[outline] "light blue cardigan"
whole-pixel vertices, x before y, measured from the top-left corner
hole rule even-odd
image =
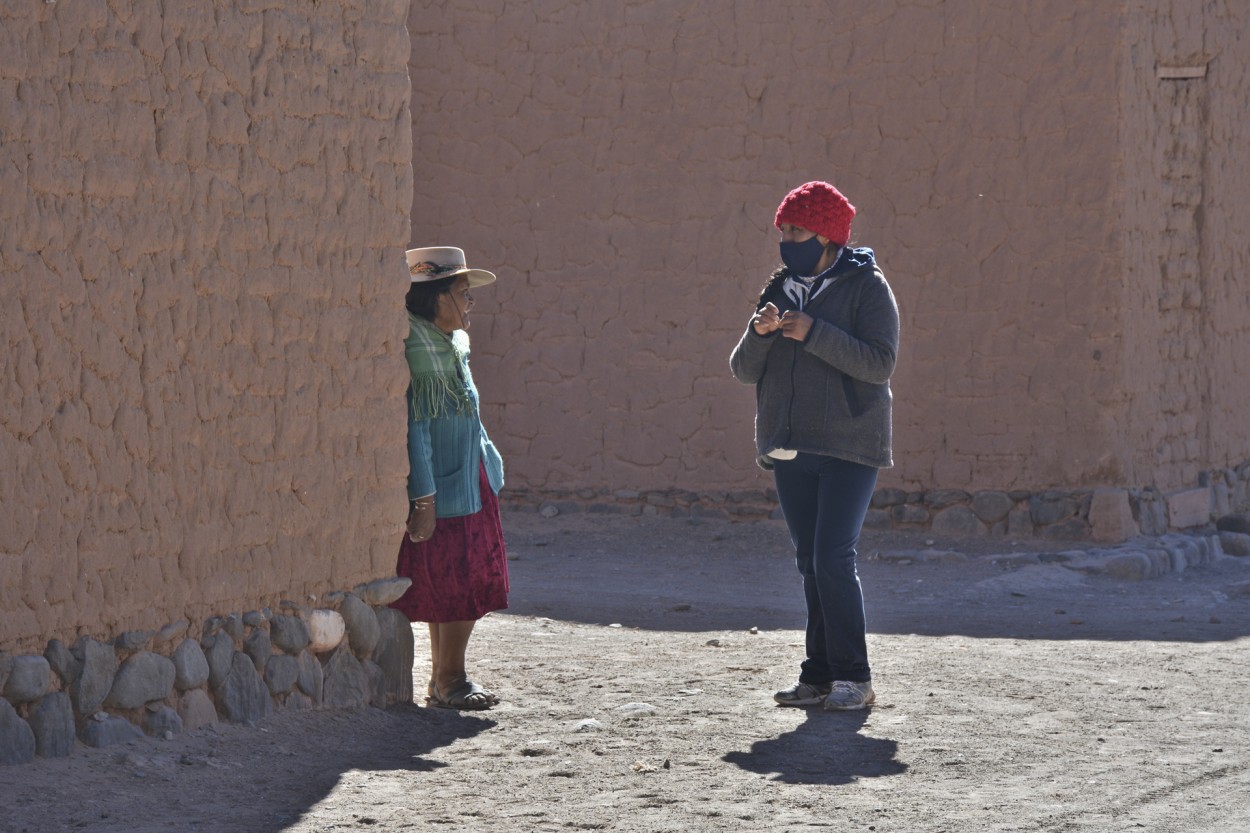
[[[504,483],[503,460],[480,422],[478,393],[469,370],[467,352],[459,363],[471,407],[468,413],[456,414],[450,407],[440,416],[427,419],[413,419],[411,386],[407,392],[409,472],[407,490],[409,500],[436,494],[436,516],[441,518],[464,516],[480,511],[479,471],[483,462],[491,488],[497,495]]]

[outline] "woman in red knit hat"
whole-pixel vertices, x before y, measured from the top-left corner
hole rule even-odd
[[[863,596],[856,569],[856,546],[880,468],[892,466],[890,377],[896,362],[899,333],[898,306],[871,249],[849,247],[850,225],[857,210],[832,184],[810,181],[786,195],[775,214],[783,264],[767,281],[746,330],[731,355],[731,371],[740,382],[756,385],[757,463],[774,474],[780,502],[790,533],[807,603],[806,652],[796,684],[775,693],[774,701],[787,706],[821,706],[829,710],[861,709],[875,701],[867,649]]]

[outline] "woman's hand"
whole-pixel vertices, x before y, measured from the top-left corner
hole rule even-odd
[[[780,322],[778,326],[784,337],[800,341],[805,341],[811,329],[814,319],[805,313],[795,310],[790,310],[780,317]]]
[[[768,302],[756,314],[752,320],[752,324],[757,334],[762,336],[774,332],[780,327],[781,319],[778,308],[772,302]]]
[[[414,543],[419,543],[429,540],[434,534],[436,523],[436,515],[434,498],[432,495],[412,502],[407,522],[407,533],[410,540]]]

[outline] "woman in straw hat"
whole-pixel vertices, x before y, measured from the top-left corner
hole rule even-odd
[[[875,485],[878,468],[892,466],[890,377],[896,363],[900,322],[896,302],[871,249],[848,246],[855,208],[832,184],[809,182],[787,194],[775,214],[783,266],[774,272],[758,299],[756,311],[731,356],[731,369],[737,380],[757,387],[756,441],[759,466],[773,471],[780,504],[795,548],[807,605],[806,652],[796,684],[773,695],[782,706],[821,706],[828,710],[862,709],[875,700],[867,648],[863,598],[855,563],[857,542]]]
[[[498,703],[495,695],[468,678],[465,663],[467,645],[477,620],[489,612],[506,608],[509,583],[497,494],[503,484],[502,459],[480,422],[478,394],[469,369],[468,313],[474,304],[470,289],[496,281],[493,273],[467,267],[463,250],[451,247],[432,247],[407,250],[411,286],[405,298],[410,330],[404,344],[411,377],[408,391],[409,515],[398,558],[397,573],[412,579],[412,586],[394,605],[412,621],[429,622],[432,667],[427,703],[436,706],[472,710],[487,709]]]

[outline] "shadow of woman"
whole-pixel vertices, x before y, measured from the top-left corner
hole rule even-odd
[[[819,709],[809,709],[804,722],[792,730],[777,737],[753,743],[749,750],[728,752],[722,759],[747,771],[772,776],[772,780],[789,783],[835,785],[849,783],[859,778],[899,775],[907,771],[907,765],[896,760],[897,745],[895,741],[864,736],[859,733],[870,713],[866,710],[847,712],[825,712]]]

